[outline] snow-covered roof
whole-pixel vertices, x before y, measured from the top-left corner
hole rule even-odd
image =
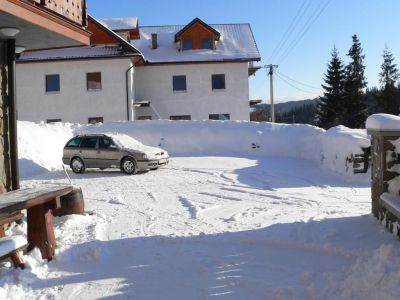
[[[127,18],[116,18],[98,19],[98,21],[108,28],[112,30],[128,30],[137,29],[138,25],[138,18],[134,17],[129,17]]]
[[[140,54],[129,51],[124,50],[121,46],[113,46],[100,45],[96,46],[88,46],[67,48],[55,49],[44,50],[38,51],[23,52],[19,57],[18,61],[22,62],[33,61],[46,61],[51,60],[74,59],[90,58],[113,57],[128,57]]]
[[[205,49],[178,51],[178,44],[174,42],[176,33],[185,27],[183,25],[163,26],[145,26],[140,28],[140,40],[134,40],[130,43],[137,48],[143,55],[146,61],[153,63],[193,62],[214,61],[235,61],[239,60],[250,61],[259,61],[261,58],[251,28],[249,24],[222,24],[218,25],[209,25],[213,28],[218,31],[221,35],[220,41],[216,43],[216,50]],[[155,32],[158,36],[158,49],[151,49],[151,34]]]

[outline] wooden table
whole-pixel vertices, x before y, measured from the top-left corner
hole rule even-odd
[[[44,186],[33,188],[27,188],[0,194],[0,213],[14,213],[26,209],[27,211],[27,237],[29,245],[28,251],[36,247],[41,251],[42,258],[45,259],[51,260],[54,255],[56,246],[52,216],[52,210],[60,207],[60,197],[69,193],[73,190],[73,186],[59,185],[42,185]]]

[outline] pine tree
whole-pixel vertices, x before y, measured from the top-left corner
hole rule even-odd
[[[342,61],[339,57],[336,47],[335,46],[331,54],[332,57],[328,65],[328,69],[324,79],[325,84],[321,84],[324,91],[324,96],[320,97],[317,106],[316,122],[318,126],[326,129],[340,124],[343,110],[344,92],[345,69]]]
[[[363,63],[365,57],[362,53],[362,47],[357,35],[352,36],[353,43],[347,55],[351,59],[350,63],[346,66],[346,70],[345,72],[346,76],[344,88],[345,96],[345,101],[343,107],[343,125],[353,128],[360,128],[364,127],[365,122],[367,115],[367,108],[364,95],[364,90],[367,84],[364,74],[365,67]]]
[[[380,78],[381,88],[378,102],[379,108],[377,109],[381,112],[398,115],[400,111],[399,106],[399,91],[396,84],[400,76],[397,66],[394,62],[394,58],[391,52],[390,52],[386,46],[382,56],[384,60],[381,66]]]

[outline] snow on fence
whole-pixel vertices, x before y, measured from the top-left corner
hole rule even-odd
[[[372,178],[372,212],[385,226],[395,234],[400,236],[399,226],[400,212],[400,117],[386,114],[377,114],[370,116],[367,120],[367,126],[368,132],[371,136]]]
[[[22,176],[32,174],[42,169],[49,170],[61,170],[62,149],[67,140],[74,135],[85,133],[102,133],[113,132],[124,133],[150,146],[159,146],[166,149],[173,156],[236,156],[253,157],[272,156],[311,160],[339,174],[348,176],[349,179],[368,180],[369,176],[364,174],[355,176],[353,173],[366,172],[368,168],[368,157],[364,154],[370,145],[370,141],[365,130],[355,130],[340,126],[332,128],[327,131],[311,125],[298,125],[229,121],[175,121],[162,120],[156,121],[114,122],[92,125],[66,124],[61,123],[51,124],[37,124],[29,122],[19,122],[19,152],[22,169]]]

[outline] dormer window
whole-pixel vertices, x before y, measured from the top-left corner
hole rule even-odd
[[[215,49],[215,42],[220,41],[221,34],[215,29],[198,18],[196,18],[191,22],[176,33],[175,38],[175,42],[177,42],[179,46],[179,50],[183,51],[188,50],[206,49],[213,50]]]
[[[206,38],[204,39],[203,40],[203,49],[214,49],[213,44],[213,43],[212,39]]]
[[[193,43],[191,39],[186,39],[184,40],[183,40],[182,44],[182,48],[183,52],[185,50],[192,50],[193,48]]]

